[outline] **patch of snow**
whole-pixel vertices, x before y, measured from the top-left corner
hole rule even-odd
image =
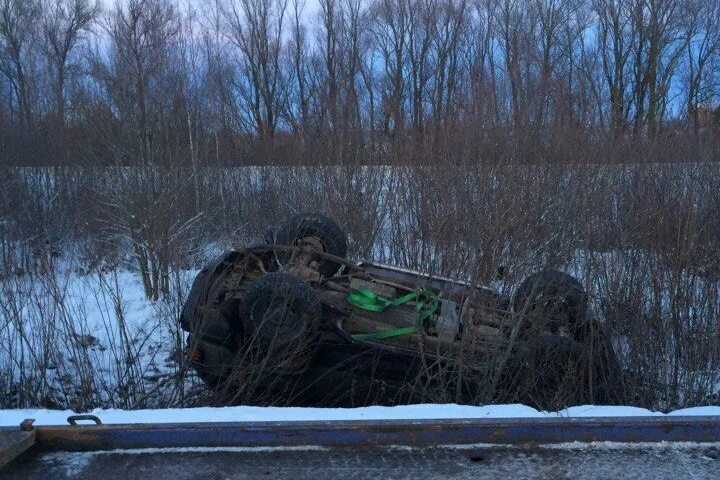
[[[61,464],[65,469],[65,478],[78,478],[90,464],[92,460],[93,454],[90,452],[54,452],[52,453],[47,453],[41,457],[41,461],[44,462],[54,464]]]
[[[664,413],[651,411],[645,408],[628,406],[605,406],[583,405],[581,406],[573,406],[557,412],[557,415],[563,417],[618,417],[641,416],[660,416]],[[717,411],[720,412],[720,407]]]
[[[720,415],[720,406],[703,406],[701,407],[692,407],[680,409],[672,412],[668,413],[668,415],[677,416],[706,416],[710,415],[713,416]]]
[[[516,404],[504,405],[471,406],[451,404],[421,404],[390,407],[373,406],[358,408],[255,407],[251,406],[153,409],[145,410],[96,409],[88,412],[99,417],[105,424],[127,424],[204,422],[317,421],[370,420],[412,420],[435,419],[490,418],[588,417],[660,416],[665,414],[635,407],[617,406],[578,406],[555,412],[542,412],[528,406]],[[27,418],[34,418],[37,425],[67,425],[67,417],[76,413],[69,410],[20,409],[16,410],[0,410],[0,426],[15,426]],[[720,416],[720,407],[697,407],[672,412],[667,415],[693,415]]]
[[[111,450],[87,452],[96,455],[111,455],[115,454],[128,455],[162,454],[169,453],[209,453],[218,452],[241,453],[287,452],[291,451],[295,452],[300,451],[329,451],[331,448],[318,445],[300,445],[296,446],[263,446],[241,447],[179,447],[157,448],[116,449]]]
[[[658,442],[617,442],[605,441],[603,442],[572,442],[540,444],[541,448],[557,450],[631,450],[662,449],[681,450],[692,449],[698,449],[699,442],[668,442],[664,441]],[[523,445],[509,444],[479,443],[481,444],[463,444],[441,445],[432,448],[456,450],[497,449],[520,450],[527,448]],[[720,447],[720,442],[701,443],[703,447],[707,447],[716,448]],[[414,447],[410,446],[403,449],[406,451],[421,450],[429,447]]]
[[[146,405],[155,406],[162,403],[165,383],[171,388],[173,382],[164,382],[177,373],[178,365],[174,359],[178,346],[177,306],[169,300],[152,301],[147,299],[141,279],[137,273],[125,270],[79,274],[70,261],[58,267],[54,277],[21,276],[0,280],[0,300],[12,304],[0,313],[0,384],[11,385],[21,382],[38,386],[37,396],[57,405],[98,405],[123,407],[134,403],[139,398],[148,398]],[[177,280],[172,288],[186,290],[198,272],[192,269],[177,272]],[[17,401],[9,388],[0,393],[0,403],[11,404]],[[17,311],[17,318],[5,318],[5,311]],[[124,391],[131,391],[127,399],[117,394]],[[33,353],[21,355],[22,350]]]

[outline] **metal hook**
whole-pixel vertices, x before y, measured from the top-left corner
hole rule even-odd
[[[73,415],[68,417],[67,420],[69,424],[74,426],[78,424],[76,422],[84,420],[93,421],[97,425],[101,425],[102,423],[100,419],[96,415],[88,414],[83,414],[79,415]]]

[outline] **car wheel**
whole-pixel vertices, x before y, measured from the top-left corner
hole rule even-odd
[[[506,383],[503,387],[506,397],[512,400],[530,404],[545,410],[552,410],[574,405],[593,402],[612,403],[609,386],[607,358],[568,337],[563,337],[543,332],[526,341],[519,342],[505,372]]]
[[[343,258],[347,255],[347,236],[337,223],[325,215],[314,213],[296,215],[283,225],[276,236],[276,244],[289,246],[308,245],[322,252]],[[342,266],[338,263],[323,259],[319,261],[318,272],[325,277],[331,277],[337,273]],[[291,253],[283,252],[278,252],[278,260],[281,265],[289,263],[292,257]]]
[[[261,354],[271,356],[274,361],[290,363],[307,363],[321,318],[322,309],[318,294],[308,284],[291,274],[278,272],[266,274],[249,286],[241,304],[241,316],[244,329],[243,342],[248,346],[256,345]]]
[[[527,277],[516,291],[513,300],[513,312],[521,316],[523,323],[523,330],[525,334],[542,332],[571,337],[577,341],[584,343],[585,338],[584,325],[586,317],[587,303],[587,293],[579,281],[570,275],[562,272],[551,270],[543,270]]]

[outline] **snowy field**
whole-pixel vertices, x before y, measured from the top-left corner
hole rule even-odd
[[[617,417],[640,416],[720,416],[720,407],[700,407],[683,409],[666,414],[636,407],[618,406],[595,406],[589,405],[572,407],[556,412],[542,412],[524,405],[504,405],[470,406],[451,404],[423,404],[391,407],[333,408],[266,407],[243,406],[214,408],[210,407],[181,409],[139,410],[96,409],[89,412],[99,417],[103,423],[112,424],[137,423],[229,422],[288,421],[356,420],[398,420],[472,418],[527,418],[550,417]],[[20,409],[16,410],[0,410],[0,426],[15,426],[27,418],[34,418],[37,425],[65,425],[67,417],[76,413],[69,410]]]
[[[159,301],[147,300],[139,274],[124,269],[87,273],[80,271],[71,264],[62,264],[53,274],[16,276],[3,280],[0,286],[0,405],[30,405],[55,406],[86,409],[98,406],[125,408],[165,406],[170,403],[179,390],[192,383],[187,375],[180,375],[183,367],[180,351],[185,339],[176,319],[189,286],[197,271],[177,271],[172,284],[173,298]],[[34,385],[32,391],[23,391],[18,385]]]

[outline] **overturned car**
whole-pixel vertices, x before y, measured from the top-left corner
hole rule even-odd
[[[346,258],[347,237],[334,220],[319,214],[305,214],[292,217],[277,233],[272,243],[226,252],[197,275],[181,315],[181,326],[189,333],[187,341],[190,362],[202,380],[217,392],[223,402],[284,405],[349,406],[427,402],[481,403],[518,401],[548,409],[579,402],[611,402],[617,370],[614,357],[600,326],[587,316],[587,295],[581,284],[569,274],[545,269],[527,277],[509,298],[491,288],[369,261],[355,262]]]

